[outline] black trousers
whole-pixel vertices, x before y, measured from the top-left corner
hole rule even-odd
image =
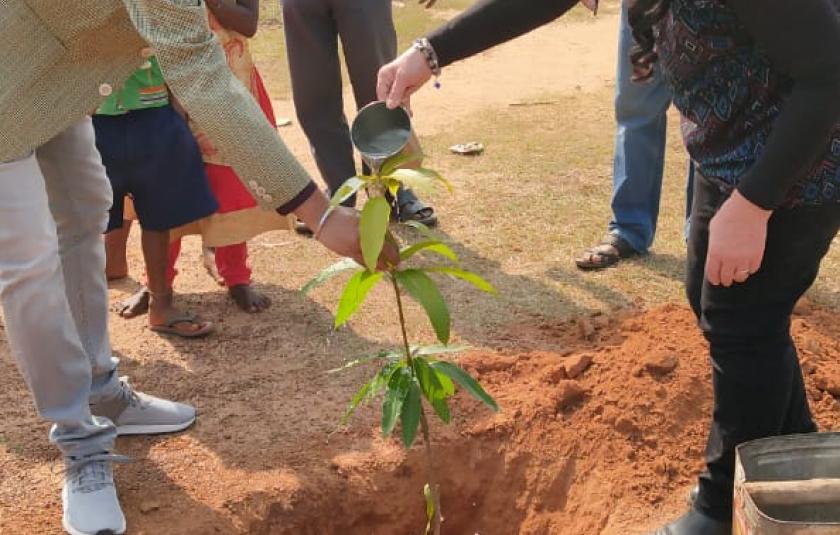
[[[769,221],[765,255],[760,270],[744,283],[727,288],[711,286],[704,277],[710,220],[728,197],[718,186],[698,174],[695,188],[688,247],[687,293],[704,335],[709,343],[713,374],[714,412],[706,452],[707,469],[699,478],[699,494],[694,507],[707,515],[723,520],[731,519],[735,450],[739,443],[763,437],[817,431],[809,409],[797,355],[790,333],[790,318],[796,302],[815,280],[820,264],[840,226],[840,205],[808,206],[777,210]]]
[[[348,179],[357,174],[348,122],[344,114],[343,93],[340,58],[338,46],[340,40],[347,70],[358,109],[377,100],[376,89],[378,70],[397,56],[397,35],[392,19],[392,0],[282,0],[283,21],[294,103],[298,119],[308,139],[320,173],[331,195]],[[413,191],[401,189],[398,195],[400,205],[416,200]],[[356,201],[354,196],[343,204],[354,207]],[[370,170],[364,165],[364,173],[369,174]]]

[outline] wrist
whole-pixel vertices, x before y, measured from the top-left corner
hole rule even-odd
[[[313,232],[318,229],[321,218],[329,207],[329,202],[323,192],[316,190],[310,195],[308,199],[299,206],[294,211],[295,216],[306,224]]]
[[[730,198],[730,200],[739,211],[750,217],[766,222],[772,214],[772,210],[766,209],[754,203],[746,197],[736,188]]]
[[[425,62],[425,64],[432,76],[439,78],[441,74],[441,68],[438,56],[434,48],[428,39],[424,37],[415,40],[412,45],[412,49],[418,52]],[[439,88],[440,84],[436,79],[435,83],[435,87]]]

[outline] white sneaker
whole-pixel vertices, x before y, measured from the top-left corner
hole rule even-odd
[[[114,483],[111,462],[126,462],[126,458],[105,453],[80,458],[65,458],[66,467],[64,485],[62,494],[63,508],[63,526],[66,532],[72,535],[122,535],[126,529],[126,522],[118,500]]]
[[[192,406],[162,399],[146,394],[134,391],[128,382],[127,378],[121,377],[118,391],[113,397],[92,402],[90,406],[91,411],[95,416],[106,417],[116,424],[118,435],[158,434],[178,432],[187,428],[195,422],[196,412]]]

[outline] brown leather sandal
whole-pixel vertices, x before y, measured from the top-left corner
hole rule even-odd
[[[576,264],[579,269],[589,271],[598,270],[614,266],[623,259],[631,258],[640,255],[628,242],[619,235],[610,233],[605,236],[597,245],[585,251],[582,256],[575,261]]]

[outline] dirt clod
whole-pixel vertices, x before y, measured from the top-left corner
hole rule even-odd
[[[561,411],[573,405],[584,397],[586,390],[574,381],[563,381],[558,386],[552,397],[554,402],[554,406],[557,411]]]
[[[658,377],[662,377],[674,371],[679,363],[678,358],[672,354],[661,354],[657,355],[653,355],[646,359],[644,363],[645,370],[652,375]]]
[[[151,512],[156,511],[160,509],[160,503],[156,501],[152,500],[147,500],[149,501],[144,501],[139,505],[139,509],[142,514],[147,514]]]
[[[566,375],[571,379],[574,379],[581,375],[592,364],[593,358],[590,354],[581,354],[568,357],[563,361]]]

